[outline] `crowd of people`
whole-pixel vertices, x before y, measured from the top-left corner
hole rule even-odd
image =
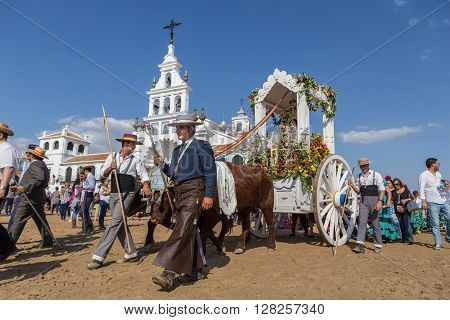
[[[26,153],[28,162],[20,171],[17,152],[6,140],[15,134],[7,125],[0,123],[0,213],[3,208],[10,218],[7,230],[0,223],[0,262],[17,251],[16,244],[28,220],[33,219],[42,237],[41,248],[52,247],[55,239],[46,218],[45,209],[60,216],[61,221],[72,220],[72,228],[77,228],[77,220],[81,219],[82,233],[89,234],[94,231],[93,219],[99,221],[99,229],[104,232],[92,256],[92,261],[86,266],[91,270],[101,268],[117,236],[125,252],[124,258],[118,262],[125,263],[137,261],[137,252],[125,217],[132,204],[137,179],[141,180],[144,197],[150,197],[151,193],[148,174],[141,160],[132,155],[138,143],[136,135],[128,134],[117,140],[122,144],[121,149],[107,158],[101,170],[101,182],[98,187],[91,166],[83,166],[79,172],[77,180],[72,184],[68,183],[52,192],[48,190],[49,172],[45,162],[45,151],[35,145],[29,145]],[[355,181],[350,177],[347,184],[360,196],[355,253],[363,253],[367,234],[372,234],[376,253],[380,253],[384,242],[399,241],[410,245],[414,244],[414,234],[431,230],[435,241],[434,248],[439,250],[442,246],[441,231],[445,232],[445,240],[450,243],[450,207],[449,184],[439,173],[440,163],[435,157],[426,160],[426,170],[419,176],[419,190],[412,191],[398,178],[385,177],[371,169],[367,157],[358,160],[361,171]],[[163,268],[162,274],[152,278],[153,282],[165,289],[173,288],[175,280],[195,281],[202,277],[202,269],[206,263],[196,222],[201,212],[212,208],[216,185],[216,168],[213,150],[208,142],[194,138],[197,123],[192,115],[180,115],[171,125],[175,127],[182,144],[174,149],[170,164],[165,163],[163,156],[155,155],[154,162],[174,182],[176,219],[174,230],[157,255],[154,264]],[[294,236],[298,217],[304,227],[307,236],[312,236],[311,216],[293,216],[291,226]],[[111,213],[111,222],[106,228],[104,221],[109,205]]]
[[[400,178],[383,177],[377,172],[370,169],[368,158],[359,159],[359,164],[361,171],[356,182],[349,180],[349,184],[361,197],[359,205],[359,216],[357,220],[356,236],[357,240],[354,252],[359,253],[364,252],[366,236],[368,232],[374,239],[375,252],[380,253],[383,243],[400,242],[410,245],[414,245],[414,235],[424,232],[432,232],[435,242],[434,249],[439,250],[442,246],[440,233],[445,233],[445,240],[450,243],[450,198],[449,181],[442,178],[439,172],[440,164],[436,158],[430,158],[425,161],[427,169],[419,176],[419,190],[410,191],[408,187]],[[313,214],[307,215],[294,215],[289,219],[286,215],[281,222],[282,228],[291,228],[291,236],[295,236],[297,225],[299,219],[307,237],[311,237],[314,220]]]

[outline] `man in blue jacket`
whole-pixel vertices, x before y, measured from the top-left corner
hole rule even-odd
[[[162,155],[154,155],[154,163],[162,167],[163,173],[173,180],[175,188],[175,204],[176,221],[174,229],[170,237],[161,249],[153,264],[164,268],[164,272],[160,275],[152,278],[153,282],[165,289],[171,289],[174,285],[174,281],[181,273],[193,280],[197,279],[202,268],[206,263],[197,226],[197,221],[202,209],[206,210],[212,208],[216,187],[216,168],[213,150],[207,141],[195,139],[195,127],[201,123],[195,121],[193,115],[188,114],[176,116],[176,121],[168,125],[175,126],[178,137],[183,143],[174,149],[170,164],[165,164]]]

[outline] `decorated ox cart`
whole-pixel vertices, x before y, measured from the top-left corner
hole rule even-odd
[[[335,152],[334,133],[334,118],[336,107],[336,92],[327,86],[321,86],[315,82],[313,78],[304,74],[296,75],[276,70],[260,88],[254,90],[249,97],[250,104],[254,110],[256,124],[252,137],[247,136],[240,140],[248,139],[252,145],[252,152],[249,163],[265,168],[274,180],[274,211],[277,215],[278,224],[284,214],[306,214],[313,212],[317,227],[325,242],[333,246],[345,244],[353,232],[357,215],[357,195],[348,185],[348,180],[352,175],[352,171],[346,160]],[[322,110],[322,123],[323,135],[311,134],[310,112],[310,111]],[[267,227],[261,214],[255,214],[251,233],[260,238],[267,236]],[[267,136],[267,121],[270,117],[279,128],[278,133]]]

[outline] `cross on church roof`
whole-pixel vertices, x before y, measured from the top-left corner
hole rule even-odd
[[[174,40],[173,42],[174,34],[174,29],[178,26],[182,24],[179,22],[175,22],[174,19],[171,19],[170,23],[166,26],[162,28],[165,29],[170,29],[170,44],[173,44]]]

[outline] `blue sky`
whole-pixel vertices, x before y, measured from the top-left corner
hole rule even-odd
[[[444,0],[413,1],[409,0],[359,1],[60,1],[32,1],[0,0],[0,95],[1,121],[9,124],[16,132],[15,142],[19,147],[35,139],[40,132],[58,130],[68,122],[75,130],[98,133],[94,141],[100,145],[103,134],[97,118],[101,116],[100,104],[105,103],[114,122],[114,133],[124,131],[130,119],[148,113],[146,100],[87,62],[6,7],[4,1],[143,93],[150,88],[153,76],[158,76],[157,66],[167,52],[168,34],[162,27],[172,18],[183,22],[175,36],[175,53],[189,73],[190,83],[194,90],[190,98],[191,108],[206,107],[207,116],[217,121],[228,120],[239,108],[239,98],[246,98],[252,89],[261,85],[276,67],[291,73],[305,72],[315,77],[318,82],[324,83],[372,50],[442,4]],[[428,155],[440,158],[442,174],[450,179],[449,120],[450,116],[450,4],[331,84],[339,92],[335,125],[336,137],[336,151],[353,164],[360,156],[367,156],[374,161],[372,166],[383,174],[400,177],[413,187]],[[319,114],[312,116],[312,128],[320,129]],[[97,151],[105,150],[103,144],[96,147]]]

